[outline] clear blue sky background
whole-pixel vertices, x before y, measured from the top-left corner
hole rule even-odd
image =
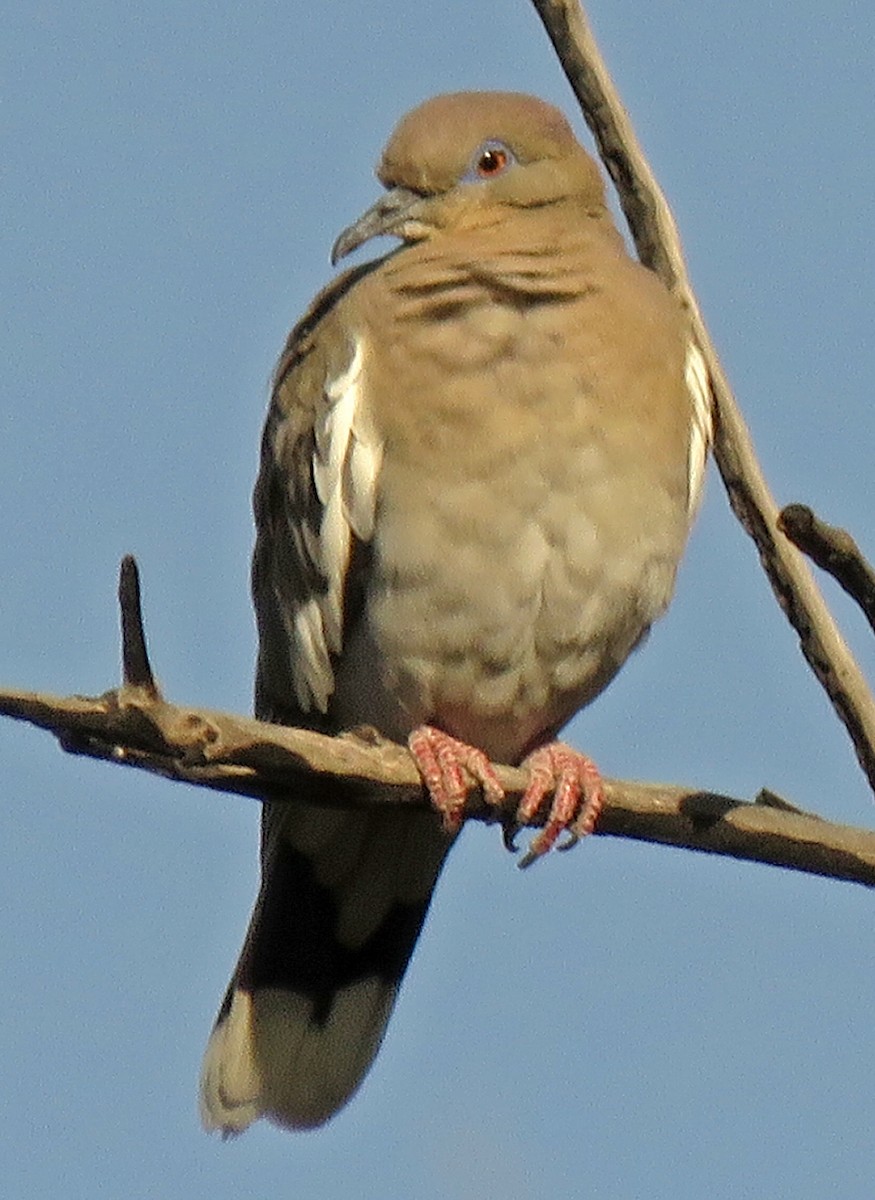
[[[378,1200],[761,1198],[870,1200],[875,1191],[872,896],[858,887],[604,838],[521,875],[493,830],[471,828],[453,853],[378,1064],[352,1105],[324,1131],[295,1136],[261,1125],[229,1145],[200,1132],[194,1098],[201,1051],[244,929],[256,881],[256,805],[62,755],[43,733],[0,722],[0,1075],[0,1194],[10,1200],[285,1197]],[[248,597],[249,499],[270,372],[288,327],[328,275],[331,240],[376,194],[371,169],[395,118],[420,99],[445,89],[495,87],[533,91],[574,111],[571,94],[526,0],[431,4],[113,2],[3,4],[3,366],[0,414],[0,679],[21,686],[98,694],[118,679],[115,574],[123,552],[139,555],[154,663],[170,699],[247,711],[254,640]],[[678,216],[700,296],[779,499],[808,501],[875,551],[873,500],[875,13],[863,2],[690,4],[602,0],[591,11],[607,57]],[[764,784],[833,819],[872,826],[875,810],[845,737],[810,675],[713,474],[672,611],[640,655],[569,734],[613,775],[687,782],[750,797]],[[869,672],[874,649],[856,612],[827,588]]]

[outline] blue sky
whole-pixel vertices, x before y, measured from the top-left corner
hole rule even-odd
[[[870,1200],[875,1176],[872,899],[862,888],[603,838],[521,875],[491,829],[470,828],[452,854],[378,1064],[351,1106],[322,1132],[293,1136],[262,1125],[228,1145],[200,1132],[194,1098],[201,1051],[245,926],[256,880],[256,805],[62,755],[44,734],[0,722],[0,1004],[0,1194],[13,1198],[351,1197],[379,1200],[696,1197]],[[114,583],[121,554],[139,556],[154,664],[170,699],[247,711],[254,644],[247,576],[252,533],[249,500],[270,372],[288,328],[328,275],[332,239],[377,193],[371,169],[397,116],[429,94],[471,86],[530,90],[574,112],[573,99],[528,3],[229,3],[3,4],[3,388],[0,416],[0,678],[9,685],[98,694],[119,677]],[[875,551],[872,525],[875,355],[873,254],[875,13],[864,3],[649,5],[613,0],[590,10],[605,53],[679,220],[698,293],[780,501],[805,500]],[[875,809],[846,739],[805,667],[713,472],[672,610],[641,653],[568,735],[613,775],[689,783],[747,797],[765,785],[837,821],[873,826]],[[828,585],[827,592],[868,673],[875,657],[860,616]]]

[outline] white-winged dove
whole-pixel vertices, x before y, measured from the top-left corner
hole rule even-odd
[[[202,1115],[207,1128],[237,1133],[261,1115],[293,1129],[320,1125],[350,1098],[376,1054],[473,775],[490,800],[502,797],[489,760],[528,765],[531,781],[520,816],[549,804],[549,821],[527,858],[546,850],[563,827],[578,835],[592,828],[600,803],[599,775],[589,760],[551,739],[565,722],[604,688],[667,606],[700,488],[710,431],[707,380],[681,307],[652,273],[630,258],[609,214],[599,173],[558,110],[534,98],[511,93],[460,93],[433,98],[406,116],[396,128],[377,172],[386,194],[337,240],[333,261],[378,234],[401,238],[399,249],[340,276],[320,294],[292,332],[277,370],[255,495],[254,597],[260,636],[255,711],[264,719],[335,732],[365,725],[409,744],[443,821],[432,811],[347,810],[324,803],[341,783],[307,783],[307,803],[266,804],[262,832],[262,884],[245,944],[207,1049],[202,1080]]]

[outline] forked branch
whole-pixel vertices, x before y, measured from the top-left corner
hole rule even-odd
[[[644,155],[578,0],[531,0],[549,36],[616,187],[641,260],[654,270],[686,305],[710,375],[715,418],[715,457],[735,515],[754,541],[777,600],[798,635],[802,652],[848,731],[863,770],[875,791],[875,705],[866,681],[836,625],[803,558],[781,530],[778,509],[762,473],[748,431],[702,317],[691,284],[674,218]]]

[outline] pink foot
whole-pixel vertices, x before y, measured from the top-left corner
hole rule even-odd
[[[483,752],[432,726],[422,725],[413,730],[408,737],[408,747],[415,760],[433,805],[442,816],[445,829],[452,834],[458,833],[462,823],[462,814],[467,795],[473,783],[482,786],[484,798],[489,805],[500,806],[506,797],[491,763]]]
[[[558,849],[569,849],[582,837],[592,832],[604,803],[601,775],[592,760],[562,743],[555,742],[538,748],[520,764],[529,771],[529,782],[517,813],[517,820],[522,826],[538,813],[547,797],[552,797],[546,823],[542,831],[536,836],[519,864],[521,868],[527,867],[552,848],[563,831],[568,831],[570,837]]]

